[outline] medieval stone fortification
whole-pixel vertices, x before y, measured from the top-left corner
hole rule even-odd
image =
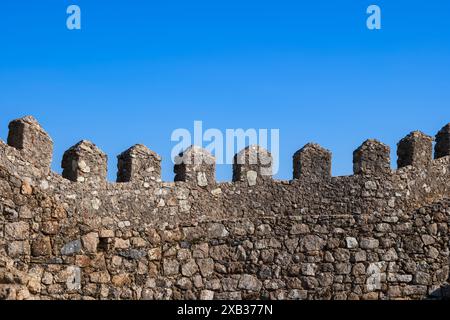
[[[260,173],[268,167],[269,152],[255,146],[243,150],[236,158],[259,160],[235,165],[233,182],[216,184],[214,158],[202,149],[192,147],[179,156],[182,162],[175,166],[175,182],[161,182],[160,156],[140,144],[119,155],[117,183],[107,183],[107,156],[91,142],[81,141],[64,154],[62,162],[63,176],[50,171],[53,149],[52,140],[33,117],[11,121],[7,144],[0,142],[0,299],[428,299],[448,296],[450,191],[450,123],[436,135],[434,158],[432,138],[420,132],[411,133],[398,143],[398,170],[391,170],[389,147],[375,140],[367,140],[354,152],[354,176],[331,177],[331,153],[316,144],[308,144],[293,156],[293,181],[276,181]]]

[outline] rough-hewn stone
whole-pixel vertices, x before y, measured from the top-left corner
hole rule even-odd
[[[117,182],[139,182],[148,183],[162,180],[161,179],[161,157],[141,144],[137,144],[124,152],[118,156],[118,167]]]
[[[419,131],[414,131],[404,138],[398,143],[398,167],[401,168],[410,165],[420,167],[428,166],[431,162],[433,156],[432,145],[433,141],[432,137],[426,135]]]
[[[26,116],[26,117],[12,121],[9,125],[9,133],[7,141],[9,145],[21,151],[28,161],[44,172],[49,172],[53,154],[53,141],[33,116]]]
[[[329,179],[331,176],[331,159],[332,157],[331,152],[321,147],[319,144],[309,143],[301,149],[295,153],[293,158],[294,164],[294,179],[298,179],[302,178],[315,180],[318,179],[318,180]]]
[[[246,182],[250,186],[254,186],[258,183],[263,181],[272,179],[273,169],[273,162],[272,155],[265,149],[256,145],[251,145],[235,155],[233,167],[233,181],[237,181]]]
[[[103,183],[106,181],[107,169],[107,156],[95,145],[89,141],[83,140],[65,152],[62,161],[63,177],[72,181],[80,183],[96,184],[98,185]]]
[[[12,126],[10,146],[0,142],[0,298],[5,299],[287,299],[321,299],[350,300],[442,298],[448,296],[450,193],[450,161],[447,126],[438,133],[435,160],[430,155],[431,138],[415,132],[399,143],[399,169],[391,171],[388,147],[374,140],[367,141],[354,153],[355,176],[331,177],[331,154],[316,145],[309,145],[294,156],[295,178],[291,181],[279,181],[261,177],[261,169],[269,163],[241,164],[234,182],[216,183],[214,157],[199,148],[190,148],[181,155],[181,159],[193,159],[199,154],[200,162],[179,162],[176,167],[176,183],[159,182],[159,158],[150,150],[138,147],[123,154],[119,175],[125,184],[106,182],[106,156],[91,143],[82,142],[63,156],[65,173],[61,176],[48,170],[49,141],[35,120],[23,120]],[[241,154],[250,155],[248,149]]]
[[[389,173],[391,169],[390,158],[390,148],[384,144],[378,141],[373,139],[369,139],[362,144],[354,153],[354,174],[375,175],[380,175]]]
[[[175,160],[176,164],[174,168],[175,177],[175,181],[181,181],[194,183],[201,187],[211,186],[215,184],[215,158],[207,151],[197,146],[193,145],[181,153],[179,155]]]
[[[435,155],[436,159],[450,155],[450,123],[449,123],[440,130],[436,136]]]

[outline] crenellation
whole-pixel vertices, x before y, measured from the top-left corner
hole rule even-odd
[[[265,148],[255,145],[251,145],[241,151],[234,156],[233,173],[233,181],[235,182],[239,181],[248,183],[249,186],[253,186],[260,183],[268,180],[272,180],[273,170],[273,159],[271,154]]]
[[[158,181],[161,181],[161,157],[157,154],[141,144],[137,144],[127,150],[118,156],[118,165],[117,182],[141,182],[146,183]]]
[[[27,160],[41,170],[42,170],[43,174],[49,173],[53,155],[53,142],[49,135],[45,131],[34,117],[30,116],[28,116],[11,121],[9,125],[9,132],[7,141],[9,146],[13,147],[21,151]]]
[[[436,136],[435,153],[435,159],[436,159],[450,155],[450,123],[449,123],[440,130]]]
[[[354,153],[353,158],[354,170],[354,174],[373,175],[383,175],[391,173],[390,148],[386,145],[374,139],[369,139],[364,142]]]
[[[82,141],[67,151],[62,159],[63,175],[52,172],[43,176],[38,162],[29,162],[28,155],[13,147],[0,143],[0,299],[302,299],[443,299],[450,296],[448,288],[450,243],[450,155],[431,160],[431,138],[420,132],[413,132],[398,144],[399,170],[390,170],[389,147],[375,140],[367,140],[355,153],[355,175],[331,177],[331,152],[316,144],[308,144],[294,155],[294,179],[290,181],[273,180],[270,174],[261,174],[273,164],[270,152],[258,146],[248,147],[236,156],[233,182],[216,183],[215,178],[215,159],[208,151],[194,146],[187,149],[176,159],[175,182],[163,182],[159,180],[161,158],[143,145],[136,145],[119,155],[118,181],[131,183],[106,183],[107,156],[91,142]]]
[[[309,143],[294,154],[293,159],[294,172],[293,175],[294,179],[298,179],[303,178],[311,180],[326,180],[331,178],[332,160],[332,155],[330,151],[321,147],[320,145],[313,143]]]
[[[100,150],[96,145],[91,142],[86,140],[83,140],[78,143],[67,150],[64,154],[61,166],[63,170],[62,176],[67,179],[74,182],[89,184],[89,185],[96,184],[102,185],[106,183],[107,171],[107,155]]]
[[[419,131],[414,131],[409,134],[398,143],[398,147],[397,151],[398,159],[397,163],[399,168],[407,166],[424,167],[428,167],[432,161],[433,155],[433,138]]]
[[[203,187],[213,186],[216,182],[216,160],[208,151],[197,146],[193,145],[188,148],[180,154],[175,160],[174,172],[175,174],[175,181],[179,181],[191,183]]]

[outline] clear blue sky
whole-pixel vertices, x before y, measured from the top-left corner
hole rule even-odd
[[[63,151],[81,139],[90,139],[109,155],[110,179],[115,177],[116,155],[135,143],[143,143],[163,156],[163,179],[173,180],[170,152],[174,144],[169,139],[175,128],[192,128],[194,120],[202,120],[206,128],[279,128],[281,137],[281,166],[278,178],[289,179],[292,175],[291,155],[309,141],[317,142],[334,152],[333,171],[335,175],[351,174],[352,168],[352,151],[368,138],[376,138],[390,145],[395,153],[396,142],[412,130],[420,129],[434,135],[450,118],[450,0],[413,1],[399,0],[328,0],[306,1],[225,0],[119,1],[58,0],[32,1],[2,0],[0,4],[0,138],[6,139],[8,121],[27,114],[34,114],[55,140],[54,169],[58,172]],[[370,31],[365,27],[366,9],[372,2],[382,8],[382,31]],[[80,5],[82,12],[82,31],[66,30],[66,7],[71,4]],[[223,166],[218,169],[218,180],[230,180],[232,168]]]

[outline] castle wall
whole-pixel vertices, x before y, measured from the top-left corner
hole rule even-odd
[[[399,169],[390,170],[389,147],[375,140],[367,140],[354,153],[354,176],[331,177],[331,152],[310,143],[293,156],[294,180],[278,182],[265,172],[271,167],[271,154],[259,147],[248,148],[235,157],[256,158],[252,163],[235,163],[233,182],[216,183],[214,158],[205,151],[194,147],[183,153],[175,168],[176,182],[161,182],[160,156],[142,146],[134,146],[119,156],[118,183],[106,182],[107,156],[91,142],[83,141],[68,150],[62,159],[63,176],[50,172],[52,141],[36,121],[29,117],[13,121],[8,145],[0,142],[0,298],[25,299],[29,298],[50,299],[384,299],[440,297],[447,294],[446,283],[449,273],[450,154],[445,127],[437,135],[435,159],[432,159],[432,138],[416,132],[405,137],[398,145]]]

